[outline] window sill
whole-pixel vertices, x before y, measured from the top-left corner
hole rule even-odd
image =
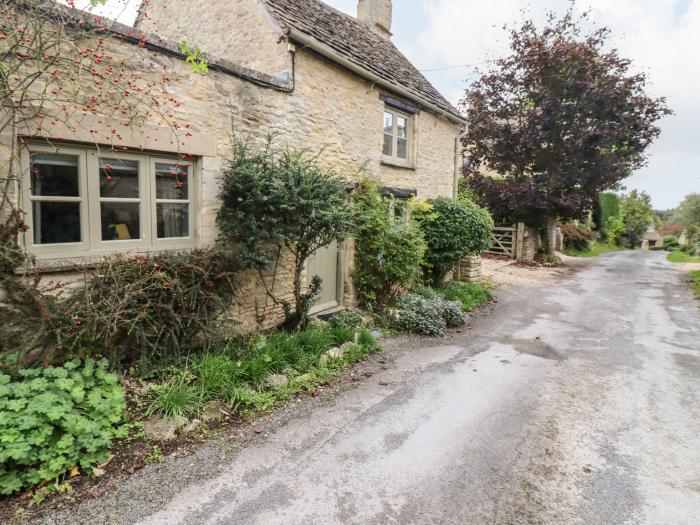
[[[167,252],[184,252],[196,249],[195,245],[190,247],[182,247],[170,249],[133,250],[129,251],[87,254],[81,256],[51,257],[44,253],[40,259],[35,253],[33,263],[28,263],[24,266],[15,269],[15,274],[21,274],[27,271],[41,273],[56,273],[78,271],[93,268],[108,258],[116,256],[121,256],[125,258],[131,258],[147,256],[152,256],[156,254]]]
[[[414,163],[410,161],[402,161],[389,157],[382,157],[381,164],[385,165],[404,169],[415,170],[416,168]]]

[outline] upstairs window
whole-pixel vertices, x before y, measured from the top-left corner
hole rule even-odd
[[[384,110],[383,125],[383,157],[387,160],[406,164],[410,162],[410,152],[411,120],[410,116],[391,109]]]
[[[193,220],[192,165],[173,158],[110,152],[103,153],[93,149],[65,148],[58,149],[37,146],[29,148],[28,161],[29,165],[25,205],[31,212],[31,221],[26,241],[28,249],[40,258],[75,257],[92,253],[101,254],[124,250],[144,251],[191,247],[195,245]]]

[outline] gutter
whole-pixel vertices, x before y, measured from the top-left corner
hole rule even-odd
[[[455,115],[431,103],[427,102],[399,85],[393,83],[384,79],[357,65],[340,55],[329,46],[306,34],[294,29],[288,29],[287,34],[289,38],[307,47],[328,58],[360,76],[369,80],[376,84],[394,92],[444,117],[454,123],[462,125],[466,124],[466,120]]]

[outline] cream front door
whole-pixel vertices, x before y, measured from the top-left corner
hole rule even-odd
[[[314,275],[318,275],[322,280],[322,284],[320,296],[318,300],[311,310],[312,314],[338,306],[338,269],[339,265],[338,256],[339,251],[337,241],[316,251],[307,261],[307,282],[310,282]]]

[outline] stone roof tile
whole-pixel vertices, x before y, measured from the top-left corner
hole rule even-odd
[[[329,47],[346,60],[388,82],[399,85],[422,101],[433,105],[455,117],[464,119],[458,110],[443,97],[440,93],[411,63],[390,40],[385,39],[371,31],[356,19],[337,10],[318,0],[263,0],[273,17],[282,25],[310,36]]]

